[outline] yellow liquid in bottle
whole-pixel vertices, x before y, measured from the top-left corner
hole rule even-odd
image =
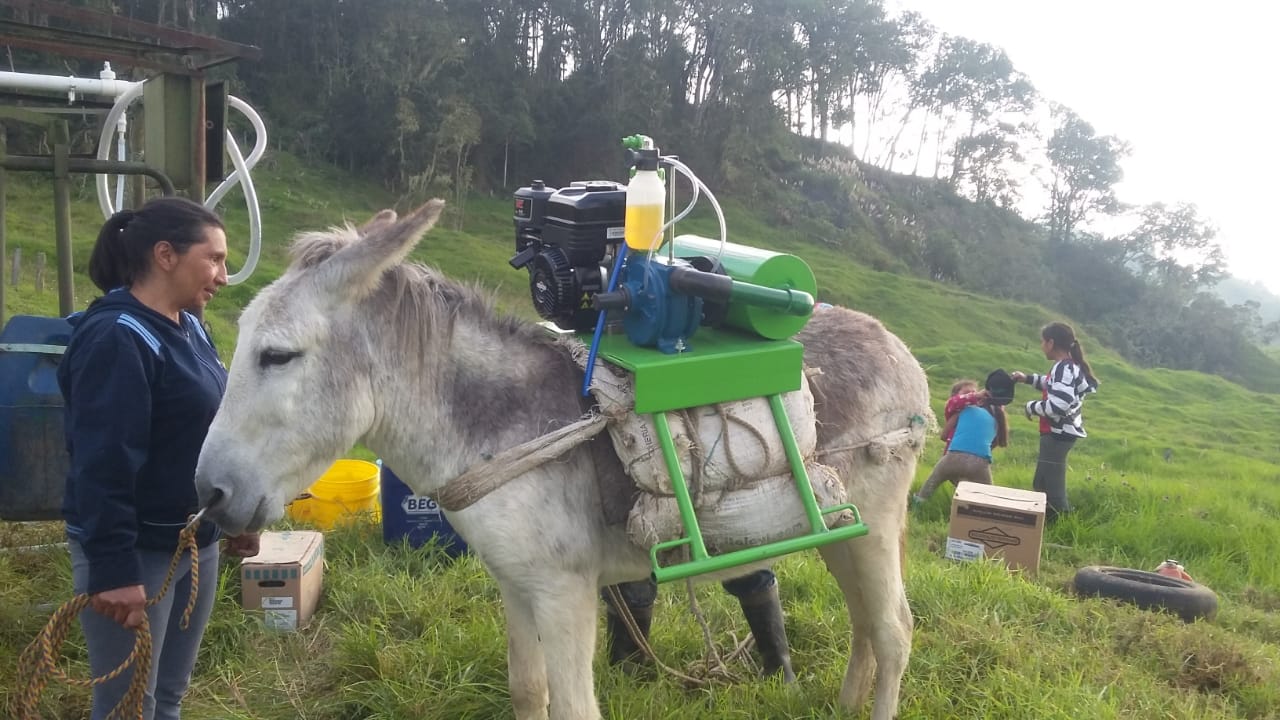
[[[626,244],[631,251],[647,251],[651,249],[655,249],[661,245],[662,239],[658,235],[663,223],[663,205],[639,205],[626,207],[624,226],[624,237]]]

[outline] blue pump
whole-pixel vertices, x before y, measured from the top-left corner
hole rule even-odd
[[[695,295],[683,293],[672,287],[672,274],[691,267],[686,261],[653,258],[637,253],[629,256],[621,271],[617,290],[613,292],[599,293],[594,297],[594,306],[601,310],[624,309],[623,328],[630,342],[640,347],[655,347],[665,354],[674,354],[691,350],[688,339],[695,333],[702,319],[703,299]]]

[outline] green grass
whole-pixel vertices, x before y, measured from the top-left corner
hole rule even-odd
[[[1136,369],[1086,336],[1082,339],[1103,385],[1084,410],[1090,435],[1070,456],[1069,485],[1077,511],[1049,529],[1038,575],[1012,575],[996,564],[957,564],[942,559],[950,492],[947,487],[913,517],[909,541],[908,588],[916,621],[914,651],[903,689],[901,718],[1276,718],[1280,714],[1280,445],[1280,398],[1198,373]],[[269,633],[239,607],[239,582],[232,563],[218,577],[220,596],[184,714],[188,718],[316,719],[395,718],[509,718],[502,614],[496,586],[473,557],[451,562],[433,549],[385,548],[375,527],[358,526],[327,533],[325,595],[312,626],[295,634]],[[840,251],[764,225],[750,209],[725,198],[733,241],[801,254],[817,271],[822,299],[870,311],[906,340],[928,371],[937,410],[956,377],[982,378],[992,368],[1043,370],[1035,333],[1052,315],[1034,305],[1008,303],[852,264]],[[742,680],[691,690],[672,678],[634,679],[597,662],[597,690],[607,718],[844,718],[833,706],[846,661],[848,622],[840,597],[815,552],[789,556],[778,565],[799,683],[795,688],[749,679],[751,667],[734,666]],[[282,269],[284,246],[292,231],[362,219],[391,200],[379,189],[277,154],[255,173],[267,223],[263,264],[251,282],[221,294],[209,312],[223,354],[231,354],[236,310]],[[494,287],[504,308],[528,316],[527,280],[505,263],[512,250],[509,200],[502,197],[469,200],[462,232],[448,216],[414,254],[452,275]],[[1149,569],[1173,556],[1221,596],[1217,620],[1189,625],[1125,605],[1074,598],[1068,588],[1077,567],[1098,562]],[[0,707],[12,699],[16,656],[70,589],[65,550],[0,553]],[[703,636],[680,585],[662,591],[653,641],[664,662],[685,670],[703,665]],[[10,180],[9,244],[22,244],[25,258],[50,247],[49,186]],[[996,452],[996,483],[1029,488],[1037,444],[1035,424],[1024,421],[1014,405],[1011,447]],[[748,630],[733,601],[716,587],[699,587],[695,596],[718,645],[731,648]],[[45,697],[45,717],[81,717],[87,708],[87,693],[54,684]],[[86,194],[73,213],[78,270],[82,270],[99,219]],[[57,541],[57,524],[0,525],[0,546]],[[10,295],[9,312],[52,313],[57,303],[52,284],[42,295],[25,284]],[[83,642],[75,635],[64,652],[73,671],[84,673]],[[244,238],[243,211],[228,201],[232,245]],[[714,235],[709,216],[700,213],[681,230]],[[922,480],[940,452],[933,438],[917,475]],[[81,275],[76,296],[82,304],[94,295]]]

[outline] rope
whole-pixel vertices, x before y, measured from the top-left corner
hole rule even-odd
[[[741,678],[729,669],[728,664],[738,659],[750,659],[746,649],[750,646],[750,638],[736,643],[734,649],[726,656],[722,656],[715,645],[710,628],[697,603],[693,581],[690,577],[686,582],[691,611],[701,628],[706,646],[702,671],[697,675],[692,675],[668,666],[659,659],[644,634],[639,628],[629,608],[616,585],[607,586],[606,590],[613,610],[622,621],[630,637],[640,651],[660,669],[681,681],[689,688],[708,687],[716,677],[729,682],[737,682]]]
[[[152,640],[147,614],[143,614],[141,625],[135,629],[136,638],[133,650],[121,664],[103,676],[86,679],[71,678],[56,662],[67,635],[81,611],[90,607],[90,595],[80,593],[61,606],[52,616],[44,628],[24,650],[19,661],[19,692],[17,702],[17,720],[39,720],[38,707],[40,698],[50,679],[58,679],[74,687],[91,688],[112,681],[125,672],[131,666],[135,667],[126,692],[106,720],[143,720],[143,699],[147,688],[153,656]],[[180,534],[178,546],[170,562],[165,580],[157,594],[145,603],[148,608],[156,604],[168,593],[183,553],[189,551],[191,558],[191,590],[179,627],[186,630],[196,603],[199,579],[199,551],[195,537],[203,511],[192,517]]]
[[[818,458],[840,453],[849,452],[861,449],[876,447],[883,449],[886,456],[879,461],[887,460],[888,455],[896,455],[896,450],[904,445],[915,447],[918,441],[916,437],[916,427],[925,427],[928,421],[922,415],[912,415],[907,427],[887,432],[883,434],[870,439],[845,446],[821,449],[814,454]]]
[[[604,430],[609,420],[608,416],[590,413],[579,421],[500,453],[467,469],[463,474],[445,484],[433,497],[442,508],[448,511],[457,511],[467,507],[513,479],[572,450]]]

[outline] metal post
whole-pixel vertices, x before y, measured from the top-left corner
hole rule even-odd
[[[5,325],[6,302],[4,274],[7,250],[6,235],[6,172],[2,165],[3,160],[7,152],[7,133],[4,126],[0,124],[0,329]]]
[[[143,147],[143,137],[145,118],[139,114],[128,126],[129,136],[127,146],[129,154],[128,161],[141,162],[141,154],[138,149]],[[129,175],[127,207],[132,208],[139,208],[146,202],[146,190],[145,175]],[[123,207],[116,210],[125,209]]]
[[[70,143],[68,125],[65,120],[53,123],[54,192],[56,244],[59,294],[59,313],[64,317],[74,312],[74,287],[70,225],[70,176],[68,159]]]

